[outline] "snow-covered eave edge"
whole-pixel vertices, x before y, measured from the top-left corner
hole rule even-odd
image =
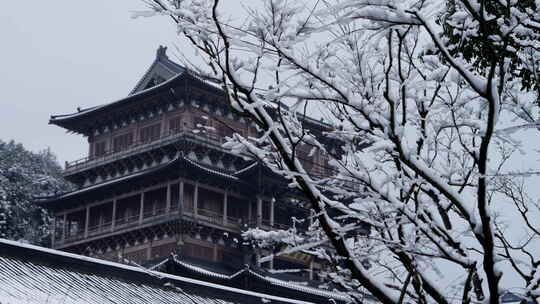
[[[280,279],[270,277],[260,274],[255,271],[248,269],[248,273],[254,276],[271,284],[298,291],[304,292],[309,294],[313,294],[325,297],[336,299],[343,301],[350,301],[353,299],[345,293],[326,290],[316,288],[308,286],[304,286],[296,283],[292,281],[287,281]]]
[[[311,302],[296,300],[244,290],[235,288],[188,278],[182,277],[160,272],[149,270],[141,267],[137,267],[79,255],[56,250],[37,246],[18,242],[0,238],[0,246],[12,246],[45,253],[70,260],[82,261],[98,265],[114,268],[121,270],[139,273],[151,277],[170,280],[180,282],[207,287],[230,292],[252,296],[266,299],[279,301],[296,304],[314,304]],[[17,257],[23,259],[25,258]]]
[[[280,279],[268,277],[258,273],[246,266],[246,268],[240,270],[230,275],[223,274],[214,272],[192,264],[179,260],[177,257],[173,256],[172,261],[183,267],[204,275],[224,280],[231,280],[241,274],[246,273],[250,274],[258,278],[271,284],[306,293],[335,299],[347,302],[353,300],[348,295],[344,293],[326,290],[323,290],[312,287],[300,285],[292,281],[288,281]]]

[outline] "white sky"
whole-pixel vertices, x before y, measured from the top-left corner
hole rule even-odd
[[[174,60],[175,44],[180,47],[173,24],[165,18],[131,18],[131,11],[146,9],[141,0],[94,0],[90,1],[72,0],[55,0],[51,1],[10,1],[3,3],[0,15],[0,139],[21,142],[30,150],[39,150],[50,147],[62,163],[67,160],[74,160],[85,156],[87,148],[86,140],[80,135],[66,134],[65,130],[47,123],[51,114],[64,114],[74,112],[78,106],[87,107],[109,102],[126,96],[154,59],[155,51],[160,44],[169,46],[169,54]],[[193,54],[187,47],[186,53]]]

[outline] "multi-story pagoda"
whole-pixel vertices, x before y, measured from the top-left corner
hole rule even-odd
[[[174,251],[183,257],[226,265],[245,265],[250,252],[241,246],[241,231],[247,227],[259,227],[267,230],[292,226],[292,218],[308,218],[308,212],[302,205],[302,197],[287,186],[285,181],[245,155],[237,155],[222,147],[226,137],[235,132],[245,135],[255,135],[257,131],[254,126],[231,110],[219,85],[171,61],[167,56],[165,47],[160,47],[153,63],[128,96],[115,102],[78,111],[72,114],[51,116],[50,123],[88,138],[88,156],[65,164],[64,177],[77,186],[77,190],[39,201],[54,215],[52,248],[117,261],[132,261],[137,263],[166,258]],[[314,260],[309,255],[297,254],[277,258],[264,267],[313,269]],[[307,156],[307,150],[300,152],[312,174],[323,175],[329,173],[322,155]],[[313,130],[323,130],[325,125],[307,118],[305,122]],[[313,272],[307,271],[307,276],[313,278]]]

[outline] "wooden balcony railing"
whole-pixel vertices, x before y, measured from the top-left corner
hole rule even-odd
[[[198,129],[186,128],[165,131],[153,140],[139,141],[135,141],[128,146],[122,149],[110,149],[106,151],[98,156],[92,155],[73,161],[65,163],[65,173],[70,173],[84,169],[90,166],[112,161],[131,155],[137,154],[141,152],[148,151],[161,146],[175,141],[180,138],[188,137],[206,143],[216,146],[221,146],[225,141],[225,139],[214,132],[206,131],[204,132]]]
[[[92,166],[114,161],[125,157],[152,150],[159,147],[176,141],[181,138],[190,138],[197,141],[219,147],[225,143],[225,138],[212,131],[189,128],[184,128],[169,130],[150,140],[140,141],[136,141],[124,148],[115,150],[111,149],[107,150],[102,154],[98,156],[94,155],[87,156],[71,162],[66,162],[64,173],[68,174],[81,171]],[[320,178],[329,177],[335,175],[336,171],[329,167],[313,161],[312,159],[299,159],[305,164],[307,169],[313,177]]]

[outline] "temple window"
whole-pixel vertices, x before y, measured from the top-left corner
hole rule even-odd
[[[170,185],[171,201],[171,210],[174,210],[179,209],[180,205],[180,198],[179,187],[179,183],[175,183]]]
[[[116,224],[119,225],[125,224],[139,220],[141,194],[136,195],[121,199],[117,201]]]
[[[139,137],[140,142],[145,143],[153,141],[159,139],[160,135],[161,127],[161,123],[157,123],[144,127],[140,130]]]
[[[128,133],[116,136],[113,140],[113,148],[114,152],[118,152],[126,149],[132,145],[133,141],[133,135],[130,131],[130,133]]]
[[[182,121],[181,116],[177,116],[172,118],[169,120],[169,129],[170,133],[177,133],[181,131],[182,131]]]
[[[145,193],[144,212],[144,218],[166,213],[165,212],[166,204],[166,194],[167,192],[166,187],[153,190]]]
[[[227,214],[229,223],[235,223],[239,224],[243,222],[247,222],[249,218],[249,205],[248,201],[237,198],[233,196],[229,196],[227,206]]]
[[[103,230],[110,228],[112,221],[112,202],[110,201],[106,203],[92,207],[89,209],[90,214],[89,219],[90,219],[89,226],[89,233],[97,232]]]
[[[106,151],[106,141],[102,140],[104,141],[96,142],[94,145],[94,155],[95,157],[99,157],[105,155]]]
[[[221,217],[223,213],[223,194],[214,192],[203,188],[199,188],[198,209],[198,213],[205,216],[212,217]]]
[[[181,253],[181,254],[190,257],[192,257],[211,261],[214,260],[214,251],[212,247],[208,246],[209,247],[194,244],[186,243],[182,246]]]
[[[181,203],[183,207],[186,212],[193,213],[194,205],[194,186],[190,184],[186,183],[184,186],[184,202]]]
[[[75,237],[80,236],[84,234],[86,214],[86,210],[83,210],[72,213],[67,214],[67,221],[66,225],[67,233],[67,237]]]
[[[177,248],[177,246],[175,242],[167,244],[161,245],[159,245],[152,248],[151,249],[151,256],[153,259],[160,258],[165,258],[171,255],[171,253],[175,252]]]

